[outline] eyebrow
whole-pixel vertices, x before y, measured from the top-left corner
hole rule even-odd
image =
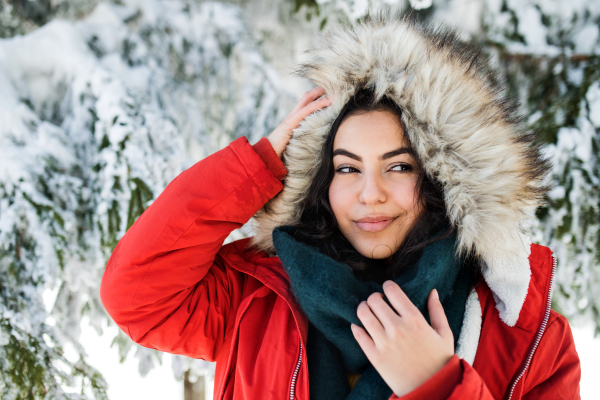
[[[411,148],[407,147],[402,147],[397,149],[390,152],[386,153],[379,157],[380,160],[385,160],[393,157],[397,155],[405,154],[409,154],[414,156],[414,152]],[[333,152],[333,156],[339,155],[343,155],[356,160],[362,162],[362,158],[361,157],[346,150],[342,148],[338,148]]]

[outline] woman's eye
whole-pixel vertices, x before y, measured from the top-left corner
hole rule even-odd
[[[356,168],[348,166],[343,166],[345,167],[341,167],[337,169],[336,168],[336,172],[341,173],[351,173],[355,171],[359,171]]]
[[[413,167],[409,164],[399,164],[391,167],[391,170],[398,171],[409,171],[413,170]]]

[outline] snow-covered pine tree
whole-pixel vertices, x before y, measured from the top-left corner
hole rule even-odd
[[[0,0],[0,38],[5,38],[14,36],[18,34],[25,34],[45,24],[55,18],[77,19],[83,17],[92,10],[99,0]]]
[[[2,398],[13,399],[46,398],[50,399],[79,398],[76,394],[69,395],[63,392],[61,382],[73,387],[73,376],[79,375],[91,384],[96,398],[104,398],[106,386],[99,374],[85,363],[84,359],[70,360],[64,354],[60,333],[49,320],[43,297],[43,289],[56,286],[67,263],[78,256],[78,220],[81,209],[79,199],[85,195],[85,189],[77,172],[77,160],[70,147],[68,135],[56,123],[53,108],[40,103],[38,111],[34,111],[34,99],[22,97],[14,80],[14,72],[2,65],[0,69],[0,90],[3,94],[0,104],[0,161],[0,275],[2,279],[0,286],[0,392]],[[18,42],[0,43],[0,63],[4,64],[6,52],[11,54]]]
[[[100,3],[91,14],[78,21],[54,20],[30,33],[0,40],[0,87],[3,94],[0,111],[3,123],[0,132],[0,241],[2,277],[0,310],[0,387],[2,399],[39,398],[105,398],[106,385],[99,374],[85,363],[85,352],[78,342],[80,320],[85,315],[99,333],[108,318],[99,300],[99,285],[107,258],[124,232],[174,177],[184,169],[244,134],[252,143],[272,130],[293,105],[292,95],[283,90],[277,74],[265,62],[243,24],[238,7],[211,2],[150,0],[142,2],[131,0],[116,4]],[[146,373],[161,355],[157,352],[136,345],[142,374]],[[124,357],[134,344],[124,335],[115,338]]]
[[[572,320],[592,320],[596,327],[596,333],[600,335],[600,298],[597,294],[600,289],[600,60],[600,3],[587,1],[513,0],[489,0],[484,2],[482,23],[485,34],[484,43],[488,51],[496,57],[509,86],[509,94],[519,99],[532,129],[540,133],[540,139],[547,144],[547,154],[554,164],[552,179],[553,189],[549,194],[546,206],[540,209],[537,216],[539,220],[537,241],[551,248],[559,259],[552,307]]]

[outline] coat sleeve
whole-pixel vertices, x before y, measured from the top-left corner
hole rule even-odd
[[[234,316],[240,302],[244,279],[243,274],[226,266],[218,254],[224,241],[231,231],[242,226],[269,200],[284,187],[275,174],[282,175],[282,163],[277,164],[264,141],[258,147],[260,152],[269,156],[270,168],[256,149],[250,145],[245,137],[240,137],[223,149],[200,161],[176,177],[143,213],[120,240],[109,258],[100,287],[100,294],[103,305],[116,323],[132,340],[146,347],[210,361],[214,361],[230,329],[230,317]]]
[[[580,399],[580,389],[579,384],[581,376],[580,361],[575,348],[573,336],[566,318],[551,310],[552,317],[535,353],[529,368],[524,378],[521,397],[517,395],[514,399],[533,400],[567,400]],[[420,399],[443,400],[457,400],[461,399],[480,400],[494,400],[483,379],[470,364],[454,355],[452,359],[439,371],[421,386],[404,396],[399,397],[394,394],[388,400],[415,400]]]
[[[420,386],[406,395],[399,397],[394,394],[390,396],[389,400],[417,400],[421,399],[436,400],[461,400],[465,399],[474,400],[494,400],[483,380],[472,366],[455,354],[445,366],[428,380]]]

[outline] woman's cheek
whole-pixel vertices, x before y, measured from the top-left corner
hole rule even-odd
[[[329,189],[329,199],[331,207],[342,233],[347,233],[351,226],[352,222],[349,217],[353,204],[353,198],[351,186],[344,184],[334,177]]]
[[[389,185],[392,187],[392,196],[397,208],[406,211],[409,215],[417,211],[418,200],[416,195],[416,191],[417,177],[409,179],[405,179],[397,182],[393,185]]]

